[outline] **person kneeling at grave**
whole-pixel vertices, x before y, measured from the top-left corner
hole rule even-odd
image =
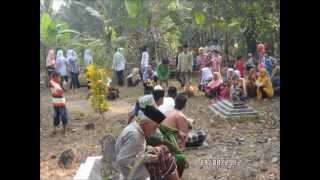
[[[213,76],[212,72],[210,68],[210,64],[208,62],[201,70],[201,79],[199,85],[199,87],[198,87],[200,91],[204,91],[205,85],[206,87],[208,83],[212,80]]]
[[[201,146],[204,141],[206,137],[205,132],[201,131],[196,131],[190,132],[192,128],[191,124],[184,115],[181,111],[185,106],[187,99],[185,95],[179,94],[175,100],[175,109],[171,111],[166,114],[166,119],[161,124],[159,128],[160,132],[156,132],[159,134],[154,134],[147,139],[147,143],[154,146],[157,145],[162,144],[167,146],[172,154],[173,154],[177,161],[178,172],[180,177],[182,176],[184,169],[188,167],[188,163],[185,155],[183,151],[186,147],[190,147]]]
[[[274,93],[272,83],[267,73],[267,70],[264,68],[260,68],[259,73],[258,79],[256,80],[257,90],[257,99],[260,100],[265,98],[269,98],[273,97]]]
[[[120,169],[121,173],[127,178],[131,176],[135,180],[145,179],[148,177],[154,178],[159,177],[163,177],[166,179],[178,180],[179,178],[177,170],[177,165],[174,158],[171,154],[166,146],[162,145],[154,147],[147,145],[145,138],[155,132],[159,125],[165,118],[163,114],[153,106],[146,106],[145,108],[141,108],[137,120],[131,123],[122,131],[117,139],[115,147],[116,155],[116,161]]]
[[[222,80],[220,74],[218,72],[214,72],[213,75],[213,79],[205,86],[204,90],[206,95],[209,99],[218,98],[219,94],[219,88],[222,82]]]
[[[240,72],[236,70],[235,70],[233,74],[232,83],[230,90],[230,96],[232,101],[246,101],[247,99],[247,95],[245,82],[243,78],[240,78]]]
[[[129,87],[133,87],[138,85],[141,80],[141,75],[140,77],[139,70],[140,72],[139,68],[133,68],[132,73],[129,74],[126,79],[127,81],[127,86]]]
[[[257,77],[256,73],[257,74],[255,69],[253,68],[251,69],[250,69],[248,77],[246,82],[246,86],[248,95],[248,98],[256,97],[256,92],[257,88],[256,83],[256,75]]]
[[[206,138],[206,134],[202,131],[195,131],[191,132],[192,128],[191,122],[187,118],[182,111],[185,107],[187,102],[187,97],[181,94],[180,94],[176,97],[175,102],[175,108],[171,112],[167,113],[166,118],[160,127],[160,130],[164,135],[172,133],[175,134],[176,140],[177,143],[183,151],[186,147],[190,147],[201,146]]]
[[[148,65],[148,66],[143,73],[143,82],[144,90],[144,94],[149,94],[153,89],[157,82],[156,79],[157,81],[155,74],[155,72],[153,70],[151,65]]]

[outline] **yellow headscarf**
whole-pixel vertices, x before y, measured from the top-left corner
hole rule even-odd
[[[272,97],[273,95],[273,90],[272,83],[266,69],[264,68],[260,68],[259,71],[259,76],[257,80],[256,80],[259,84],[263,85],[263,88],[266,93],[269,96],[267,97]],[[257,90],[257,95],[258,99],[261,99],[261,93],[259,87]]]

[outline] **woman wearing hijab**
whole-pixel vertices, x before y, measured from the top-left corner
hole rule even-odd
[[[93,59],[91,55],[91,53],[89,49],[86,49],[84,53],[84,63],[85,69],[86,69],[88,65],[93,64]]]
[[[217,50],[213,50],[211,62],[212,64],[211,69],[212,67],[212,71],[213,73],[215,72],[219,72],[217,73],[221,74],[221,61],[222,59],[220,55],[219,57],[219,52]]]
[[[52,74],[55,70],[55,54],[54,49],[50,49],[48,52],[48,54],[46,60],[46,67],[49,79],[51,79],[51,76]]]
[[[273,97],[274,93],[271,81],[269,77],[265,68],[261,68],[259,71],[259,76],[257,80],[256,79],[257,91],[257,99],[260,100],[264,98],[268,98]]]
[[[208,63],[207,62],[206,66],[201,69],[201,78],[200,83],[198,89],[199,87],[199,90],[203,91],[205,86],[212,80],[213,76],[212,72],[210,68],[210,64]]]
[[[85,73],[87,71],[87,67],[91,64],[93,64],[93,59],[91,55],[91,53],[89,49],[86,49],[84,53],[84,69]],[[89,83],[91,82],[88,80],[87,81],[87,88],[90,89]]]
[[[62,87],[64,87],[63,84],[64,80],[66,82],[68,82],[67,65],[68,63],[66,58],[64,57],[63,52],[62,50],[58,50],[56,58],[56,65],[55,63],[56,70],[60,75],[61,79],[60,83]]]
[[[206,87],[205,85],[205,93],[207,97],[211,99],[214,98],[218,98],[219,92],[219,86],[220,86],[222,82],[220,74],[218,72],[214,72],[213,74],[213,78],[207,85]]]
[[[230,96],[230,90],[232,83],[232,78],[234,71],[234,69],[232,68],[228,68],[226,73],[226,77],[223,81],[219,87],[219,97],[217,98],[228,99]]]
[[[244,79],[240,77],[240,72],[237,70],[235,70],[233,75],[232,84],[230,90],[230,96],[233,101],[245,101],[247,98],[247,94],[246,87]]]
[[[70,89],[74,89],[75,90],[76,88],[80,88],[78,77],[79,71],[79,67],[76,61],[76,55],[74,51],[75,50],[69,49],[67,52],[68,69],[70,73],[71,77]]]
[[[204,53],[204,48],[202,47],[200,47],[198,51],[199,52],[199,56],[198,54],[196,64],[197,68],[195,69],[197,69],[198,77],[199,77],[199,81],[201,81],[202,73],[202,68],[204,68],[208,62],[207,61],[207,57]]]

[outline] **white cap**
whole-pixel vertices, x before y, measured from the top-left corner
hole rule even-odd
[[[163,89],[160,85],[156,85],[154,88],[154,90],[163,90]]]

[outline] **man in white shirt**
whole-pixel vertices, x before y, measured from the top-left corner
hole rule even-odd
[[[149,55],[146,47],[145,46],[142,50],[141,66],[141,72],[144,72],[147,67],[148,67],[149,63]]]
[[[117,52],[114,54],[113,58],[113,62],[112,69],[116,71],[117,76],[118,80],[118,84],[119,86],[123,86],[124,80],[124,76],[125,62],[126,64],[125,59],[123,53],[123,48],[118,48]]]
[[[163,104],[158,107],[158,108],[162,113],[166,115],[166,113],[167,113],[173,110],[175,105],[175,100],[174,100],[177,94],[177,90],[176,87],[169,87],[167,97],[164,97],[163,102]]]

